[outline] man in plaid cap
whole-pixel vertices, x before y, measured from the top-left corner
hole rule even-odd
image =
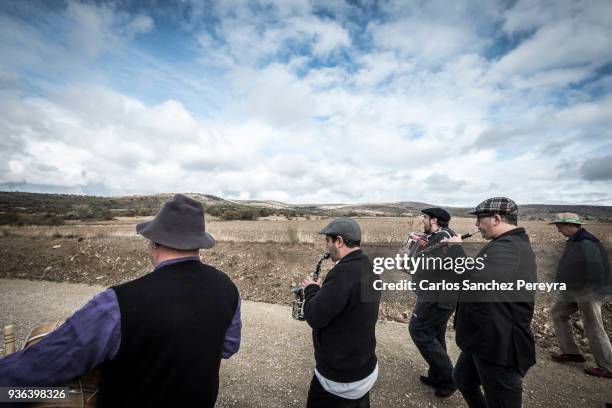
[[[572,362],[582,363],[586,361],[574,339],[571,326],[571,314],[580,311],[586,336],[597,366],[583,368],[587,374],[605,378],[612,378],[612,346],[604,328],[601,311],[604,296],[610,293],[610,267],[606,250],[600,241],[592,234],[582,227],[582,223],[578,215],[573,213],[559,213],[551,224],[556,226],[558,231],[568,239],[557,269],[556,281],[567,284],[567,290],[561,293],[551,312],[555,330],[561,353],[552,353],[551,358],[559,363]]]
[[[535,364],[535,341],[530,326],[534,310],[534,292],[520,297],[515,293],[492,293],[483,291],[465,296],[461,292],[455,318],[456,341],[461,351],[453,373],[455,383],[470,407],[520,407],[522,403],[522,379],[530,367]],[[476,225],[484,238],[491,240],[480,251],[476,257],[484,259],[484,268],[466,271],[466,279],[470,281],[492,282],[524,280],[530,282],[537,282],[535,257],[525,230],[517,226],[518,208],[515,202],[506,197],[495,197],[483,201],[471,213],[477,216]],[[449,255],[454,252],[455,256],[466,255],[460,245],[454,245],[449,248]],[[446,241],[457,244],[461,242],[461,238],[455,236]]]

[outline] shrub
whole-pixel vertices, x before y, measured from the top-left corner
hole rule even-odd
[[[28,224],[36,225],[55,226],[60,226],[65,224],[65,220],[59,216],[48,214],[43,215],[45,216],[35,216],[27,220]]]
[[[255,210],[247,209],[228,209],[224,210],[220,217],[223,220],[258,220],[258,214]]]
[[[76,216],[81,219],[87,219],[91,217],[93,213],[93,212],[88,204],[78,204],[73,206],[74,209],[76,213]]]
[[[240,212],[236,210],[229,210],[230,209],[223,211],[223,212],[220,216],[221,219],[227,221],[232,220],[236,220],[240,219]]]
[[[113,218],[111,211],[107,208],[102,208],[97,210],[94,214],[94,218],[98,219],[107,220],[112,220]]]
[[[288,241],[292,243],[296,243],[299,241],[298,232],[296,227],[292,225],[288,225],[290,226],[287,226],[287,235]]]
[[[1,213],[0,216],[0,225],[23,225],[23,221],[21,217],[17,214],[11,213]]]

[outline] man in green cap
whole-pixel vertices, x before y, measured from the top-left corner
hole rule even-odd
[[[578,215],[573,213],[559,213],[550,225],[555,225],[560,233],[568,238],[557,269],[556,280],[566,284],[567,290],[561,293],[551,312],[556,335],[558,339],[561,353],[552,353],[551,358],[558,363],[575,362],[581,363],[586,361],[574,339],[571,326],[571,314],[577,311],[581,312],[585,334],[597,366],[584,368],[587,374],[605,378],[612,378],[612,346],[604,328],[601,311],[604,296],[610,292],[610,267],[606,250],[599,240],[592,234],[582,227],[582,223]]]

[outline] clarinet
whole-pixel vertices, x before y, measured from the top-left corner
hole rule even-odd
[[[305,296],[303,287],[297,287],[292,289],[292,292],[295,297],[292,304],[292,316],[294,319],[302,321],[305,320],[304,313]],[[330,258],[330,253],[327,252],[322,255],[317,264],[314,272],[310,276],[314,281],[318,280],[320,273],[322,264],[324,260]]]
[[[436,244],[435,244],[420,251],[416,252],[416,256],[424,255],[431,252],[446,246],[448,245],[448,242],[440,242]],[[471,237],[472,236],[479,232],[479,230],[475,230],[461,235],[461,239],[464,240]]]

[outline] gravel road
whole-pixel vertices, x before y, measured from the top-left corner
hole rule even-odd
[[[236,356],[222,363],[220,393],[217,407],[303,407],[314,362],[312,355],[310,332],[306,323],[291,320],[289,307],[277,305],[243,301],[242,317],[244,325],[241,351]],[[456,407],[465,406],[458,393],[445,400],[436,399],[430,390],[419,383],[418,376],[426,371],[426,366],[409,337],[405,323],[379,322],[377,329],[378,346],[377,351],[380,361],[380,375],[372,394],[372,405],[382,407]],[[16,326],[16,334],[20,346],[31,327],[67,316],[104,287],[90,285],[37,281],[0,279],[0,327],[13,322]],[[543,351],[538,357],[538,364],[530,370],[525,379],[524,407],[601,407],[604,400],[612,401],[612,380],[594,378],[583,374],[581,365],[559,365],[548,360]],[[449,352],[454,361],[459,353],[453,338],[454,332],[448,331]]]

